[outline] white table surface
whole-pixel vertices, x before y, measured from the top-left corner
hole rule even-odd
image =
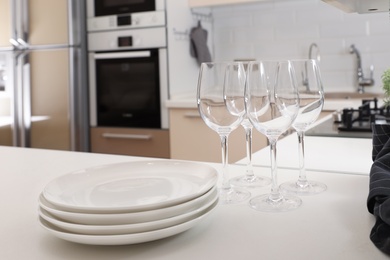
[[[0,259],[111,259],[168,259],[172,260],[195,259],[351,259],[388,259],[369,241],[369,234],[375,218],[368,213],[366,206],[369,176],[323,172],[310,172],[311,176],[328,184],[328,190],[322,194],[302,198],[303,204],[298,210],[282,213],[264,213],[253,210],[245,203],[234,205],[219,205],[210,216],[198,225],[181,234],[158,241],[135,245],[119,246],[91,246],[72,243],[56,238],[39,226],[37,211],[39,194],[50,180],[74,170],[103,164],[143,159],[136,157],[30,149],[0,147],[0,162],[1,168],[0,197],[1,216],[0,229]],[[287,180],[292,173],[290,169],[279,169],[279,181]],[[231,167],[231,175],[240,174],[244,169],[238,165]],[[268,192],[270,187],[253,190],[254,194]],[[210,163],[219,170],[220,165]],[[261,172],[269,171],[269,168],[263,168]]]

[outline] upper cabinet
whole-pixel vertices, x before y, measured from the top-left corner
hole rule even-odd
[[[371,1],[365,0],[321,0],[345,12],[350,13],[356,12],[361,14],[379,12],[388,12],[389,10],[389,0],[369,0]]]
[[[235,4],[248,3],[252,2],[265,1],[263,0],[188,0],[189,2],[189,6],[193,8],[194,7],[200,7],[211,6],[222,5]]]

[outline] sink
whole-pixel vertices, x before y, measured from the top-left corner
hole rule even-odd
[[[382,98],[385,96],[381,93],[368,93],[348,92],[325,92],[325,99],[365,99]]]

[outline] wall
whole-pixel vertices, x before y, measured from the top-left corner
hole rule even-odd
[[[214,30],[214,60],[230,60],[243,58],[268,59],[307,58],[310,44],[314,42],[318,44],[321,55],[321,70],[325,91],[357,91],[356,78],[356,56],[349,53],[349,45],[354,44],[361,53],[362,63],[365,77],[369,77],[369,68],[372,63],[375,67],[374,76],[376,82],[374,87],[367,88],[366,92],[381,92],[381,82],[380,77],[384,70],[390,68],[390,20],[389,13],[362,14],[350,13],[345,13],[319,0],[276,0],[272,1],[262,1],[256,4],[234,5],[218,7],[213,8]]]
[[[169,0],[166,2],[167,20],[168,56],[169,70],[169,94],[170,98],[180,97],[188,95],[193,96],[195,101],[197,82],[199,70],[199,66],[195,58],[191,57],[190,52],[190,33],[191,29],[197,26],[199,19],[203,20],[201,24],[208,32],[208,45],[212,47],[212,24],[210,19],[202,19],[204,14],[206,18],[212,11],[208,8],[198,8],[195,10],[191,10],[187,0]],[[197,14],[203,14],[200,16]]]

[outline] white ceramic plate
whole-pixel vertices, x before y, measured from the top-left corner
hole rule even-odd
[[[162,229],[146,232],[130,234],[114,235],[87,235],[77,234],[69,232],[64,231],[52,225],[43,219],[39,217],[39,221],[42,227],[48,231],[48,232],[57,237],[65,240],[77,243],[95,245],[117,245],[134,244],[152,241],[164,238],[178,234],[187,230],[191,228],[197,224],[212,212],[215,208],[219,201],[216,201],[204,214],[187,222],[177,225]]]
[[[49,213],[45,209],[39,208],[38,210],[40,217],[44,219],[48,222],[57,227],[65,231],[74,233],[90,235],[111,235],[128,234],[146,232],[154,230],[161,229],[187,222],[202,215],[207,212],[209,207],[218,199],[218,191],[214,189],[213,196],[209,197],[205,203],[198,208],[192,211],[183,214],[168,218],[153,221],[134,224],[101,225],[88,225],[76,224],[62,221]]]
[[[187,213],[195,210],[201,207],[211,199],[219,195],[215,186],[204,194],[192,200],[184,202],[184,203],[164,208],[147,211],[124,213],[107,213],[103,214],[93,213],[85,213],[69,212],[60,210],[54,205],[49,202],[41,195],[39,199],[39,206],[58,219],[64,221],[77,224],[94,225],[110,225],[129,224],[133,224],[154,221],[169,218]]]
[[[190,200],[199,196],[207,191],[217,183],[217,171],[212,167],[205,164],[190,162],[170,160],[154,160],[150,161],[139,161],[113,164],[85,169],[64,175],[51,181],[44,189],[43,194],[48,201],[64,211],[104,213],[111,212],[130,212],[150,210],[175,205]]]

